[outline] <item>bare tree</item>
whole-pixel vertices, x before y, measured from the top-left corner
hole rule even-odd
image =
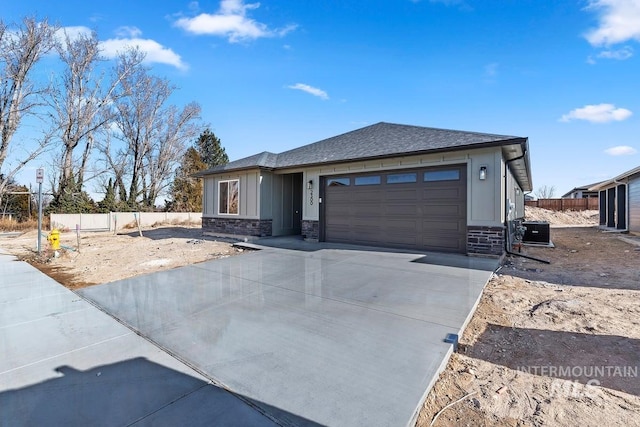
[[[39,22],[34,18],[23,18],[21,25],[16,28],[10,27],[0,20],[0,173],[0,199],[10,180],[30,161],[39,156],[52,140],[46,135],[36,142],[35,146],[25,151],[8,172],[2,172],[9,153],[10,144],[24,117],[29,114],[35,114],[38,107],[43,104],[43,95],[47,89],[46,85],[38,85],[31,77],[35,64],[54,47],[54,38],[57,27],[48,24],[46,20]]]
[[[63,41],[57,45],[57,51],[65,67],[58,84],[52,92],[49,102],[52,108],[51,121],[54,128],[58,130],[63,152],[61,162],[60,176],[54,191],[58,198],[68,191],[74,192],[81,191],[85,181],[91,153],[94,147],[94,135],[111,121],[111,104],[117,100],[118,93],[116,89],[124,78],[129,74],[141,63],[143,56],[139,51],[134,50],[124,53],[114,75],[109,79],[105,72],[99,69],[104,60],[100,55],[98,38],[95,33],[78,35],[72,38],[66,32]],[[81,152],[75,153],[79,147]]]
[[[167,80],[149,74],[148,69],[144,67],[138,67],[135,72],[127,75],[118,91],[122,95],[115,104],[116,111],[114,121],[118,129],[113,135],[121,140],[124,148],[118,148],[111,144],[105,157],[115,173],[115,185],[121,198],[126,194],[126,202],[131,208],[141,204],[146,208],[152,208],[157,197],[168,187],[170,178],[185,150],[186,142],[196,136],[202,129],[198,122],[201,107],[195,103],[189,104],[181,110],[174,106],[165,106],[175,89]],[[125,183],[122,167],[125,163],[129,172],[128,181],[128,191],[124,189]]]
[[[536,190],[535,194],[538,199],[548,199],[552,198],[555,194],[555,186],[549,186],[545,185],[540,187]]]
[[[147,153],[145,161],[145,187],[143,203],[146,207],[153,207],[156,199],[161,193],[169,187],[173,173],[185,152],[187,142],[195,138],[201,130],[201,126],[196,121],[199,117],[201,109],[197,103],[192,102],[180,110],[173,105],[161,111],[161,120],[158,127],[158,134],[152,145],[152,149]],[[146,186],[146,179],[150,181]]]

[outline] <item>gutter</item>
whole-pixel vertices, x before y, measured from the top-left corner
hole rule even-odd
[[[508,175],[509,167],[508,167],[511,162],[522,159],[526,156],[527,152],[527,146],[523,147],[523,151],[522,155],[509,160],[505,161],[505,173],[504,178],[505,200],[505,221],[504,223],[506,235],[505,238],[505,252],[510,255],[521,257],[547,264],[550,264],[550,261],[533,257],[519,253],[514,252],[510,251],[509,246],[510,235],[509,220],[509,207],[507,203],[506,196],[508,185],[507,179]]]

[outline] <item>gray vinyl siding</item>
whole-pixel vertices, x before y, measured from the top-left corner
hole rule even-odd
[[[260,180],[260,210],[259,214],[261,219],[271,219],[273,216],[274,205],[273,201],[274,199],[273,193],[274,179],[274,175],[270,172],[261,171]]]
[[[629,219],[628,217],[629,230],[633,232],[640,232],[640,176],[637,176],[629,180],[628,185],[628,205]]]
[[[209,217],[218,217],[241,218],[255,219],[259,218],[260,200],[260,188],[259,184],[260,178],[260,174],[258,170],[229,174],[210,176],[205,177],[204,182],[204,216]],[[239,180],[239,214],[235,215],[219,214],[219,201],[218,197],[219,181]]]
[[[515,219],[524,218],[524,193],[518,184],[509,168],[508,173],[506,196],[510,204],[513,204],[513,210],[511,210],[507,219],[510,221]]]

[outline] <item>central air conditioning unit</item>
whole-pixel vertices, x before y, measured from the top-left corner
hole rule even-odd
[[[523,238],[523,243],[550,244],[550,226],[548,222],[544,221],[525,221],[521,224],[526,228]]]

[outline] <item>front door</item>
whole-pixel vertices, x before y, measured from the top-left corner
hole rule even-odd
[[[283,203],[282,212],[282,229],[284,235],[297,235],[301,234],[302,206],[302,185],[303,173],[287,174],[282,176],[282,199]]]

